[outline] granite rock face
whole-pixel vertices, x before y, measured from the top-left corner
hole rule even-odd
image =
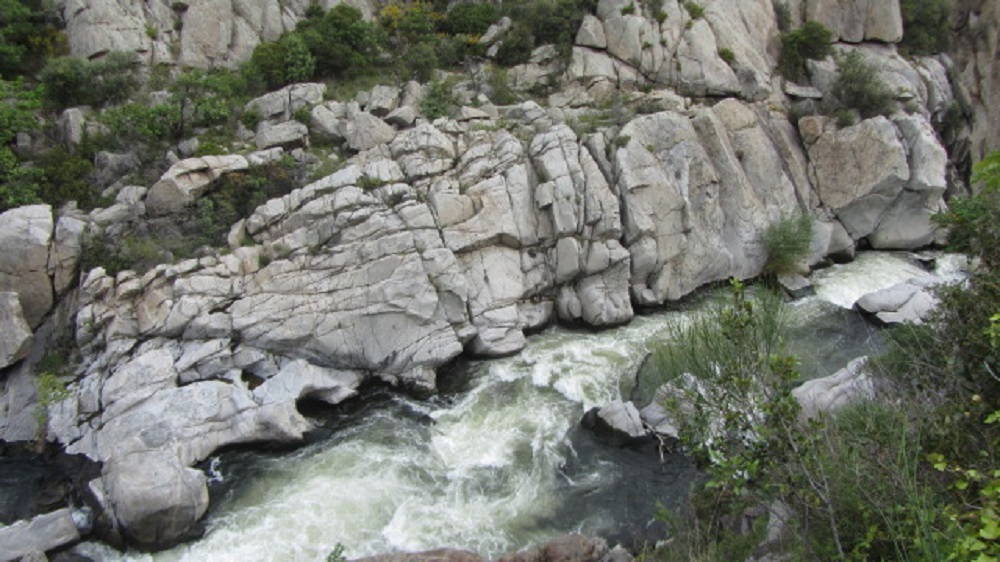
[[[789,122],[791,100],[817,101],[828,95],[836,70],[832,60],[811,63],[811,84],[784,87],[774,72],[780,43],[771,0],[715,0],[695,19],[680,1],[599,0],[595,14],[585,18],[565,66],[551,46],[536,48],[530,63],[509,71],[515,86],[557,85],[545,108],[532,100],[499,108],[468,83],[456,89],[467,104],[452,118],[426,119],[420,113],[421,85],[379,86],[350,100],[326,101],[323,84],[295,84],[249,102],[262,120],[243,136],[263,150],[254,154],[191,158],[176,162],[154,185],[122,188],[114,205],[85,215],[35,205],[0,214],[0,291],[15,293],[28,329],[19,332],[8,354],[16,362],[27,335],[45,319],[57,297],[74,294],[74,337],[84,356],[68,399],[50,408],[49,437],[67,450],[102,463],[102,473],[89,487],[130,542],[154,549],[187,537],[207,507],[206,478],[192,466],[226,445],[265,441],[296,442],[313,426],[296,405],[306,399],[338,404],[372,380],[422,393],[435,391],[437,370],[464,353],[486,357],[516,353],[526,345],[526,334],[555,322],[601,328],[629,322],[638,307],[660,306],[717,280],[758,276],[768,256],[760,238],[770,224],[807,213],[817,226],[809,263],[849,258],[860,241],[877,248],[911,249],[935,240],[929,220],[947,186],[947,154],[931,126],[953,102],[946,57],[904,61],[891,45],[900,35],[898,0],[790,1],[795,20],[820,19],[873,62],[884,79],[918,109],[841,128],[819,117]],[[248,57],[257,43],[292,29],[310,3],[303,0],[204,1],[66,0],[64,6],[72,53],[93,58],[115,49],[136,50],[147,63],[233,67]],[[230,229],[230,249],[141,272],[76,271],[82,235],[92,228],[115,234],[128,222],[168,221],[208,192],[222,175],[301,151],[312,139],[341,145],[340,170],[260,206]],[[0,425],[5,435],[33,435],[14,406],[33,399],[31,372],[16,367],[4,383]],[[73,112],[62,125],[68,138],[78,132],[83,115]],[[494,50],[504,36],[499,24],[482,40]],[[352,1],[370,18],[374,2]],[[652,425],[676,433],[662,416]],[[290,120],[308,109],[309,124]]]

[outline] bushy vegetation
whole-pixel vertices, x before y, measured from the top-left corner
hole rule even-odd
[[[904,33],[900,46],[904,52],[914,55],[930,55],[946,51],[949,46],[950,30],[948,24],[948,18],[949,8],[947,0],[902,0],[900,7],[902,12]]]
[[[65,54],[66,50],[66,39],[59,27],[60,17],[57,11],[48,3],[41,0],[0,0],[0,77],[10,80],[20,76],[30,76],[43,66],[48,58]]]
[[[663,555],[688,559],[729,560],[769,554],[807,560],[994,560],[1000,553],[1000,342],[1000,228],[994,218],[1000,213],[1000,153],[994,153],[975,168],[975,196],[957,199],[935,221],[949,229],[952,249],[967,252],[978,263],[967,283],[938,290],[940,304],[926,324],[892,329],[887,353],[868,362],[875,381],[876,399],[806,423],[798,419],[798,408],[788,393],[795,376],[793,360],[781,352],[780,310],[767,299],[750,300],[735,283],[731,301],[674,334],[669,345],[657,355],[666,378],[689,372],[694,377],[682,378],[668,407],[683,422],[682,439],[707,472],[707,481],[696,488],[692,502],[694,519]],[[735,524],[750,508],[772,513],[787,529],[785,541],[759,549],[761,533],[740,534]]]
[[[877,68],[866,61],[859,50],[853,50],[838,60],[838,75],[833,85],[832,93],[839,103],[840,107],[855,110],[865,119],[881,115],[888,115],[893,110],[895,97],[894,93],[889,87],[878,75]]]
[[[781,34],[782,47],[779,64],[779,70],[785,78],[794,81],[802,80],[807,77],[805,64],[807,60],[821,60],[832,53],[832,32],[820,23],[812,21],[807,21],[802,28],[786,32]]]
[[[764,274],[776,276],[797,273],[804,265],[805,260],[809,255],[813,233],[811,217],[806,213],[797,217],[779,220],[768,227],[764,232],[763,241],[767,254],[767,260],[764,267]]]
[[[118,103],[128,100],[136,91],[138,84],[138,59],[136,53],[122,52],[113,52],[96,61],[90,61],[75,57],[60,57],[49,60],[39,77],[43,85],[46,102],[57,109],[81,105],[101,106],[111,103]]]
[[[203,249],[225,247],[231,225],[247,217],[260,205],[271,199],[287,194],[299,186],[291,161],[279,161],[224,175],[212,186],[211,190],[194,205],[180,221],[166,225],[150,225],[130,233],[117,241],[102,235],[95,235],[86,240],[80,260],[81,271],[87,271],[98,266],[103,267],[111,276],[127,269],[135,270],[141,273],[159,264],[168,263],[197,256]]]
[[[597,2],[593,0],[517,0],[504,3],[504,14],[512,19],[513,25],[497,53],[496,61],[503,66],[511,66],[527,62],[533,49],[543,44],[554,44],[563,56],[568,56],[576,34],[585,14],[594,12]]]

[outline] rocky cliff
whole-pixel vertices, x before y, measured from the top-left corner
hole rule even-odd
[[[954,31],[955,43],[952,50],[956,59],[957,80],[966,95],[967,109],[972,112],[971,157],[977,162],[990,152],[1000,147],[1000,88],[1000,4],[986,0],[962,0],[954,3],[951,20]]]
[[[790,84],[775,74],[780,39],[771,0],[714,0],[695,18],[675,0],[662,1],[660,18],[642,1],[600,0],[596,14],[585,18],[567,65],[555,64],[544,47],[509,75],[517,88],[555,81],[560,87],[545,99],[497,107],[474,68],[455,88],[467,104],[451,118],[420,118],[421,85],[376,88],[352,101],[323,101],[323,85],[294,85],[254,101],[264,118],[252,137],[259,153],[181,160],[153,185],[124,187],[114,205],[88,214],[39,206],[17,208],[0,216],[0,290],[18,297],[4,312],[24,321],[9,345],[0,406],[0,434],[6,441],[31,440],[38,433],[28,406],[37,400],[24,350],[34,328],[56,324],[68,313],[83,359],[68,397],[52,407],[48,435],[63,448],[101,463],[101,474],[88,487],[112,526],[134,543],[157,548],[183,537],[204,513],[208,503],[205,474],[191,467],[227,444],[298,440],[312,426],[296,407],[305,398],[336,404],[354,395],[366,380],[433,392],[436,370],[464,353],[493,357],[520,351],[528,334],[556,321],[602,328],[630,321],[638,307],[659,306],[714,281],[758,276],[767,257],[761,238],[769,224],[805,213],[813,218],[816,233],[810,264],[851,255],[859,244],[881,249],[913,249],[936,240],[929,216],[942,206],[950,162],[935,129],[954,99],[948,57],[903,58],[893,46],[902,37],[898,2],[807,0],[790,3],[795,20],[822,20],[839,38],[838,51],[859,50],[896,94],[896,112],[844,127],[821,115],[795,120],[788,116],[829,96],[837,68],[832,59],[811,63],[812,84]],[[258,208],[230,231],[231,248],[204,257],[113,276],[98,268],[73,276],[84,231],[120,232],[130,224],[169,218],[211,191],[215,179],[307,142],[311,136],[342,144],[352,155],[339,170]],[[306,3],[208,1],[188,3],[70,0],[65,5],[72,52],[89,57],[120,48],[146,52],[152,62],[229,66],[245,59],[257,41],[272,39],[293,25]],[[312,114],[309,126],[290,119],[304,107]],[[975,56],[967,73],[991,63]],[[982,100],[998,91],[982,80]]]

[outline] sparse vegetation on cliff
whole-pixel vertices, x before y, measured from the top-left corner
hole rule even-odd
[[[877,68],[865,60],[861,52],[854,50],[838,60],[838,76],[833,85],[832,92],[842,108],[856,111],[865,119],[881,115],[887,115],[892,111],[895,99],[894,93],[889,87],[878,75]]]
[[[807,78],[805,64],[807,60],[820,60],[832,53],[832,35],[831,31],[818,22],[809,21],[804,24],[802,28],[780,34],[782,47],[779,64],[779,71],[787,80],[798,81]]]

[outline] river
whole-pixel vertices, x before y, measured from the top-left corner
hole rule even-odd
[[[155,554],[119,554],[92,542],[77,548],[97,559],[177,561],[249,561],[322,560],[340,543],[349,558],[389,551],[414,551],[448,546],[493,556],[573,531],[600,534],[615,542],[641,543],[665,537],[666,529],[652,518],[657,502],[672,508],[681,505],[695,472],[683,457],[673,455],[663,464],[651,446],[619,450],[600,445],[577,426],[587,409],[630,395],[637,370],[648,351],[667,336],[669,325],[697,312],[699,304],[714,296],[707,291],[672,309],[639,316],[627,326],[599,332],[552,328],[532,337],[523,352],[509,358],[462,362],[440,376],[441,393],[424,401],[379,390],[319,418],[322,425],[305,446],[292,451],[228,451],[211,460],[213,500],[203,539]],[[791,351],[801,356],[804,376],[828,375],[855,357],[878,347],[878,332],[848,308],[859,296],[926,272],[902,254],[863,253],[853,262],[813,273],[817,295],[791,304]]]

